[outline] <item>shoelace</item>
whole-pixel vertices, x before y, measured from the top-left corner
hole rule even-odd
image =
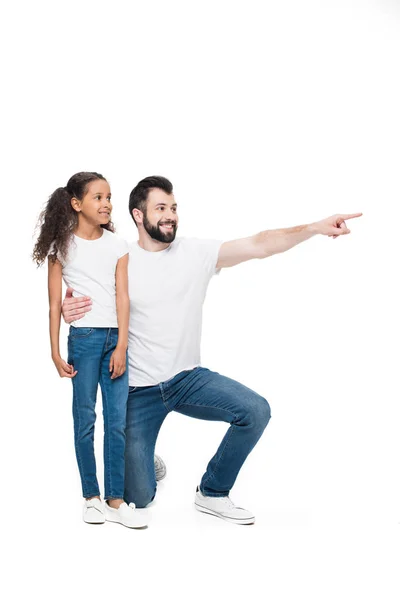
[[[230,499],[229,496],[225,496],[227,497],[223,497],[223,501],[230,507],[228,508],[237,508],[234,504]]]
[[[86,509],[93,508],[102,514],[103,514],[103,512],[100,508],[90,501],[89,501],[86,506]]]
[[[242,508],[237,506],[233,503],[229,497],[230,496],[225,496],[227,497],[223,497],[223,499],[224,503],[228,505],[229,508],[233,508],[241,510],[245,510]]]

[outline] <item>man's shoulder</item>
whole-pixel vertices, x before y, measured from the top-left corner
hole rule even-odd
[[[213,239],[193,237],[180,237],[175,240],[174,245],[177,241],[182,248],[200,248],[212,246],[216,244],[221,243],[219,240]]]
[[[193,253],[196,254],[203,251],[205,252],[212,251],[221,244],[221,240],[192,237],[176,237],[174,241],[170,245],[167,255],[173,256],[174,255],[185,255]],[[129,250],[130,254],[134,254],[136,256],[140,256],[144,254],[137,241],[134,241],[129,244]]]
[[[185,249],[194,248],[201,244],[202,240],[197,238],[187,237],[176,237],[174,241],[170,245],[170,250],[180,250]],[[137,240],[129,243],[129,252],[134,253],[143,254]]]

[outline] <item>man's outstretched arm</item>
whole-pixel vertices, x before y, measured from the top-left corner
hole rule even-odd
[[[251,237],[229,241],[222,244],[218,256],[217,269],[234,266],[245,261],[257,258],[265,258],[275,254],[284,252],[318,234],[329,236],[335,238],[341,235],[345,235],[350,233],[345,221],[362,216],[362,212],[353,214],[339,214],[317,222],[306,225],[302,225],[290,228],[263,231]]]

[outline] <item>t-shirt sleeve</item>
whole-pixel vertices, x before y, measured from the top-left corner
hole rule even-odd
[[[54,255],[55,253],[55,244],[54,240],[51,244],[50,248],[47,255],[47,258]],[[64,262],[60,252],[57,252],[56,255],[57,260],[64,266]]]
[[[117,258],[119,259],[125,255],[129,253],[129,246],[126,240],[117,236],[115,236],[117,243]]]
[[[197,258],[208,274],[210,278],[214,275],[219,273],[221,269],[217,269],[217,265],[220,248],[223,242],[221,240],[199,239],[192,239],[193,246],[193,250]]]

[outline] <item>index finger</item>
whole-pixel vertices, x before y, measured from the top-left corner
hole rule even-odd
[[[65,302],[65,305],[75,308],[80,308],[92,303],[90,302],[92,302],[90,297],[81,297],[77,298],[72,298],[68,299],[68,302]]]
[[[340,214],[339,217],[345,220],[351,219],[359,217],[361,217],[363,213],[355,213],[351,214],[345,214],[347,215]]]

